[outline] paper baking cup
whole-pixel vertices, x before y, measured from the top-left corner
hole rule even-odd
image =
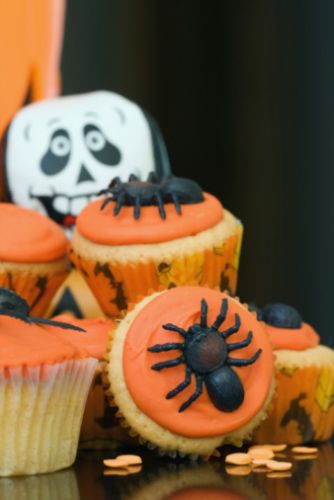
[[[4,272],[0,272],[0,287],[8,288],[14,291],[25,299],[28,303],[30,307],[30,314],[37,316],[42,316],[45,312],[56,292],[68,274],[67,270],[53,274],[44,274],[13,272],[14,273]]]
[[[88,395],[83,418],[80,435],[80,448],[89,449],[114,448],[121,443],[131,444],[132,442],[127,433],[120,427],[116,418],[116,408],[110,406],[103,387],[102,376],[102,368],[105,362],[100,362],[93,379]]]
[[[160,261],[148,260],[142,262],[125,264],[116,262],[102,262],[82,257],[73,252],[70,257],[77,268],[83,275],[104,312],[109,316],[119,316],[121,312],[127,309],[129,303],[136,302],[138,297],[145,296],[149,292],[185,285],[205,285],[213,288],[218,287],[223,290],[227,289],[234,294],[236,289],[239,259],[242,235],[242,226],[238,225],[237,232],[231,236],[219,247],[208,248],[199,252],[177,256],[170,259],[166,258]]]
[[[75,459],[81,423],[87,395],[96,366],[97,362],[94,358],[83,359],[66,361],[62,363],[37,367],[24,367],[0,369],[0,476],[25,475],[55,471],[70,466]]]
[[[330,438],[334,430],[334,365],[327,365],[322,367],[316,366],[299,367],[293,370],[286,370],[282,368],[276,371],[277,390],[268,413],[268,417],[254,434],[252,440],[257,443],[285,443],[293,445],[316,441],[324,441]]]

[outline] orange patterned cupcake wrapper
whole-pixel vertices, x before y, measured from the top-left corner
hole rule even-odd
[[[138,297],[144,296],[150,291],[165,289],[185,285],[205,285],[213,288],[219,286],[222,290],[226,289],[235,294],[237,281],[239,259],[242,235],[242,228],[240,224],[236,233],[228,238],[220,247],[216,247],[188,255],[183,255],[157,262],[152,260],[133,264],[126,264],[102,262],[86,259],[75,253],[71,252],[71,260],[84,277],[104,312],[110,316],[119,316],[122,311],[127,309],[129,303],[137,301]]]
[[[128,443],[132,443],[131,439],[126,431],[120,427],[119,423],[116,417],[117,408],[111,406],[107,399],[103,386],[101,369],[103,362],[100,362],[90,389],[88,395],[81,428],[80,441],[85,447],[85,443],[89,443],[89,448],[94,447],[92,442],[97,441],[109,441],[113,443],[117,442]]]
[[[334,366],[329,365],[322,367],[304,367],[294,370],[281,370],[276,372],[277,390],[268,413],[268,418],[262,423],[260,428],[254,433],[253,440],[258,443],[283,442],[293,445],[313,441],[324,441],[330,438],[334,429]]]
[[[69,272],[65,271],[63,272],[59,272],[53,275],[41,274],[40,275],[34,274],[15,272],[4,272],[0,273],[0,287],[4,287],[13,290],[27,301],[30,307],[30,314],[37,316],[42,316],[48,307],[53,297]]]

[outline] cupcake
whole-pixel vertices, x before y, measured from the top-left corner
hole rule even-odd
[[[105,361],[104,357],[106,352],[108,338],[108,334],[117,326],[112,320],[98,319],[77,319],[65,314],[53,318],[52,320],[69,323],[85,330],[85,335],[77,335],[76,332],[69,330],[61,330],[62,337],[66,339],[75,345],[86,350],[90,356],[96,359],[98,363],[88,395],[81,428],[80,437],[80,444],[81,448],[107,448],[114,447],[119,442],[129,441],[128,436],[117,423],[115,416],[115,409],[111,408],[105,395],[102,382],[102,372]]]
[[[242,225],[214,196],[203,192],[196,182],[185,179],[169,177],[158,183],[152,174],[146,182],[139,182],[135,176],[130,176],[129,182],[123,183],[117,178],[111,182],[103,197],[87,205],[79,215],[71,247],[71,259],[77,268],[83,275],[106,314],[110,316],[118,316],[122,310],[127,310],[129,302],[134,302],[151,291],[166,289],[183,285],[202,285],[227,289],[231,292],[235,292],[242,231]]]
[[[180,287],[147,296],[132,309],[116,327],[111,341],[105,378],[108,385],[107,394],[112,404],[118,408],[118,416],[123,427],[128,427],[130,435],[138,435],[140,441],[163,452],[207,456],[212,454],[216,447],[229,443],[240,446],[264,417],[273,392],[273,355],[269,340],[263,327],[249,311],[236,300],[223,293],[203,287]]]
[[[303,321],[299,313],[293,308],[284,304],[271,304],[264,307],[258,314],[260,319],[264,322],[266,330],[274,349],[277,386],[277,390],[268,413],[268,417],[254,435],[253,440],[259,443],[273,442],[278,443],[282,442],[293,445],[315,441],[324,441],[330,438],[334,429],[334,350],[319,344],[319,336],[311,326]]]
[[[57,224],[46,217],[32,210],[26,209],[13,204],[5,203],[0,203],[0,230],[3,237],[0,244],[0,286],[11,289],[23,297],[28,303],[32,314],[43,315],[57,290],[66,277],[69,271],[69,261],[67,257],[68,243],[64,233]]]
[[[64,339],[60,333],[64,329],[79,329],[73,325],[30,316],[27,302],[10,290],[0,288],[0,396],[1,400],[0,421],[0,476],[28,475],[55,471],[70,466],[75,460],[81,423],[87,395],[97,363],[85,350]],[[76,335],[85,335],[84,331],[79,330]]]

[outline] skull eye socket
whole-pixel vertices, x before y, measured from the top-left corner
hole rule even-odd
[[[71,141],[68,132],[64,129],[57,129],[51,136],[49,144],[48,149],[44,155],[41,160],[41,168],[43,172],[47,175],[55,175],[62,171],[66,166],[69,160],[71,151]]]
[[[107,140],[102,130],[95,125],[91,124],[86,124],[83,130],[85,142],[88,149],[95,159],[107,166],[115,166],[119,164],[121,160],[121,154],[119,149]]]
[[[71,145],[70,141],[68,136],[64,135],[58,135],[52,139],[50,143],[50,151],[56,156],[66,156],[70,153]]]
[[[96,129],[97,130],[91,130],[87,133],[85,137],[86,143],[88,148],[93,152],[101,151],[105,146],[107,141],[102,132]]]

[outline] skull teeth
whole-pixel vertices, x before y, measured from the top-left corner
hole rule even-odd
[[[68,197],[64,196],[56,196],[53,202],[54,209],[61,213],[65,214],[69,214],[70,212],[70,201]]]
[[[65,215],[70,215],[77,216],[84,207],[91,201],[95,198],[96,194],[86,194],[74,196],[72,197],[61,194],[54,194],[53,205],[54,209],[61,213]]]

